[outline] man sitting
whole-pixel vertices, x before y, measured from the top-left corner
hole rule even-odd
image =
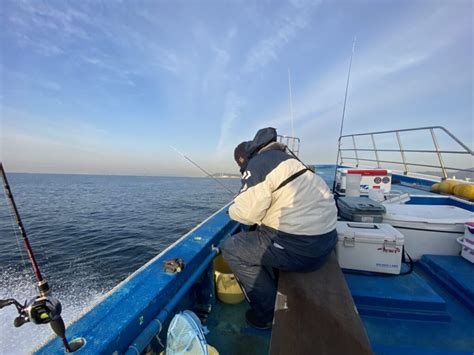
[[[227,239],[223,244],[222,253],[239,281],[251,307],[246,314],[246,320],[251,326],[261,329],[271,328],[277,288],[277,282],[273,270],[294,271],[313,271],[321,266],[334,247],[337,241],[336,224],[337,212],[333,196],[325,182],[298,159],[285,152],[286,146],[277,142],[277,134],[275,128],[265,128],[258,131],[253,141],[241,143],[235,150],[234,156],[242,171],[242,189],[229,209],[229,214],[232,219],[247,225],[257,225],[255,230],[241,232]]]

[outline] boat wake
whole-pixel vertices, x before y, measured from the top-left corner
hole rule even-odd
[[[0,312],[0,354],[29,354],[40,344],[54,334],[49,325],[39,325],[28,323],[18,328],[14,328],[13,321],[18,315],[15,307],[12,306],[3,308]],[[54,296],[60,300],[62,305],[62,316],[67,326],[76,319],[78,318],[84,308],[96,302],[106,291],[96,282],[79,277],[72,283],[68,283],[65,288],[66,283],[60,283],[52,285]],[[21,303],[35,296],[37,292],[32,274],[20,270],[6,269],[0,270],[0,299],[13,298],[17,299]]]

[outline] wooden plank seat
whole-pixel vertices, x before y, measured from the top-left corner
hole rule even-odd
[[[278,289],[270,348],[270,355],[343,354],[360,355],[373,353],[364,327],[358,313],[334,252],[333,252],[323,266],[316,271],[308,273],[280,272],[279,276]]]

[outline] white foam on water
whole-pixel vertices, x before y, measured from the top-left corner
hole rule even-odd
[[[48,324],[44,325],[37,325],[29,322],[18,328],[14,327],[13,322],[18,314],[15,307],[11,305],[0,310],[0,354],[16,355],[29,354],[53,334],[51,327]],[[99,287],[95,287],[81,277],[75,280],[67,288],[57,287],[53,289],[55,298],[59,299],[62,305],[62,316],[67,326],[73,321],[78,318],[84,308],[96,302],[97,300],[105,291]],[[34,281],[30,275],[11,270],[0,270],[0,299],[14,298],[22,304],[27,299],[33,298],[37,293]]]

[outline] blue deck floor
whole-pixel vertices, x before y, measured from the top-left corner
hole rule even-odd
[[[454,354],[461,353],[474,354],[474,312],[470,310],[452,293],[423,269],[415,265],[414,276],[425,283],[432,291],[427,293],[424,289],[425,297],[421,296],[421,292],[417,297],[432,301],[432,306],[440,307],[439,299],[444,301],[445,312],[449,315],[449,319],[439,320],[427,319],[404,319],[395,315],[395,319],[391,317],[365,315],[361,311],[361,316],[376,354]],[[470,280],[466,280],[472,290],[474,266],[460,257],[438,256],[434,258],[437,264],[449,274],[453,274],[460,264],[465,264],[466,268],[470,269]],[[395,297],[409,298],[413,296],[405,297],[399,294],[397,285],[399,276],[393,279],[387,278],[380,286],[383,293],[393,283]],[[355,280],[350,280],[349,284],[354,291],[354,296],[357,305],[358,294],[364,282],[359,283]]]
[[[379,355],[406,354],[474,354],[474,313],[453,294],[421,267],[416,265],[412,274],[401,276],[373,276],[344,274],[362,319],[375,353]],[[271,332],[254,330],[245,323],[245,310],[249,308],[245,301],[238,305],[226,305],[218,302],[206,323],[210,331],[207,337],[209,343],[218,349],[221,355],[234,354],[267,354]],[[429,256],[429,259],[447,274],[451,275],[466,283],[466,290],[473,290],[474,266],[460,257]]]
[[[267,354],[269,346],[271,334],[271,330],[257,330],[247,325],[245,319],[245,311],[249,308],[248,303],[244,301],[236,305],[225,304],[218,301],[205,324],[210,331],[206,338],[209,344],[213,346],[218,350],[220,355],[254,355]]]

